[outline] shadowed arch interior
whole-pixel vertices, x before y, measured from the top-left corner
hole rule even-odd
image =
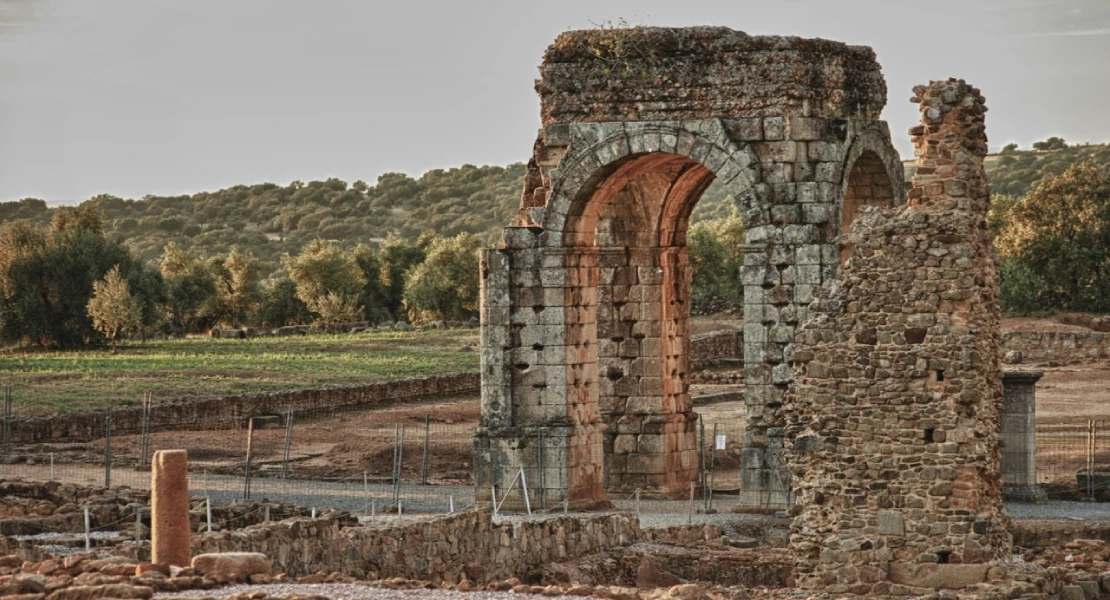
[[[845,195],[841,211],[841,233],[851,233],[852,225],[863,205],[885,208],[893,207],[895,203],[894,188],[883,162],[877,154],[869,150],[863,152],[853,165],[848,176]]]

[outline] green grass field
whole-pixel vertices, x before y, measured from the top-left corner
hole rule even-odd
[[[125,343],[116,355],[107,350],[26,353],[15,351],[0,354],[0,385],[12,386],[14,416],[139,404],[144,393],[153,392],[156,403],[186,396],[216,396],[330,385],[346,385],[474,370],[478,369],[477,329],[466,329],[238,339],[181,339]],[[459,351],[465,345],[473,345],[473,351]]]

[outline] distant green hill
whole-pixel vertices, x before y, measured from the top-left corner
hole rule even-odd
[[[237,186],[217,191],[170,197],[148,196],[134,201],[105,195],[88,200],[97,204],[103,213],[108,232],[121,238],[144,260],[158,259],[166,242],[173,241],[183,248],[199,250],[210,256],[226,252],[233,246],[251,250],[271,272],[280,268],[279,259],[283,253],[296,253],[307,241],[317,238],[336,240],[349,247],[359,243],[375,244],[391,234],[414,241],[424,230],[447,236],[468,232],[486,236],[494,244],[500,228],[512,222],[523,186],[524,164],[518,163],[506,167],[465,165],[459,168],[429,171],[417,179],[396,173],[382,175],[373,186],[360,181],[351,184],[335,179],[282,186],[270,183]],[[1110,165],[1110,145],[1089,145],[1050,151],[1013,151],[987,158],[988,171],[994,193],[1021,196],[1045,175],[1061,173],[1070,165],[1088,157]],[[39,223],[49,221],[52,210],[40,199],[0,203],[0,221],[27,219]],[[694,221],[727,216],[734,209],[721,188],[715,185],[706,192],[695,211]]]
[[[136,201],[103,195],[88,200],[97,204],[104,216],[107,232],[121,237],[136,254],[147,260],[159,258],[166,243],[172,241],[184,249],[200,250],[209,256],[227,252],[233,245],[250,250],[271,270],[278,270],[280,256],[285,252],[296,254],[305,243],[316,238],[335,240],[351,247],[359,243],[375,244],[391,234],[413,240],[426,230],[449,236],[464,232],[480,234],[492,233],[514,216],[523,184],[524,165],[519,163],[504,167],[476,167],[468,164],[455,169],[429,171],[418,179],[395,173],[382,175],[374,186],[360,181],[350,184],[337,179],[305,183],[295,182],[285,187],[270,183],[237,186],[217,191],[170,197],[148,196]],[[26,199],[18,202],[0,203],[0,221],[23,218],[38,222],[49,222],[51,210],[40,200]]]
[[[1049,175],[1060,175],[1069,167],[1085,160],[1093,160],[1101,164],[1110,165],[1110,144],[1073,146],[1052,151],[1028,150],[1018,150],[990,155],[984,160],[991,187],[992,194],[1020,197],[1026,195],[1035,184]],[[916,169],[912,161],[904,161],[907,181]]]

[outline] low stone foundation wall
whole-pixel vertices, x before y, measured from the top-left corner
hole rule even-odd
[[[1110,543],[1110,522],[1084,522],[1045,520],[1025,520],[1013,522],[1011,529],[1015,546],[1032,550],[1042,550],[1061,547],[1076,540],[1099,540]]]
[[[691,337],[691,360],[695,369],[700,369],[710,365],[719,359],[726,358],[743,359],[743,332],[739,330],[729,330],[700,335]]]
[[[281,414],[290,409],[296,412],[342,408],[394,402],[432,396],[446,396],[479,392],[481,378],[476,371],[434,377],[406,379],[352,386],[337,386],[220,397],[189,397],[154,405],[151,417],[151,431],[191,429],[196,430],[232,429],[245,427],[248,417],[270,414]],[[13,419],[11,441],[17,444],[59,442],[83,442],[104,437],[106,411],[88,411],[76,413]],[[142,431],[142,408],[138,406],[112,410],[113,434],[134,434]]]
[[[1024,363],[1036,362],[1068,362],[1078,360],[1105,359],[1110,357],[1110,333],[1094,332],[1039,332],[1014,331],[1002,333],[1002,343],[1004,352],[1017,351],[1022,353]]]
[[[233,531],[193,536],[193,552],[262,552],[274,561],[275,570],[298,576],[318,572],[336,572],[361,578],[402,578],[454,583],[466,575],[471,581],[481,582],[514,577],[547,563],[571,560],[618,546],[644,541],[671,541],[683,543],[720,537],[721,533],[716,527],[701,525],[642,531],[635,517],[619,513],[585,517],[560,517],[531,521],[493,523],[489,512],[479,509],[447,516],[344,528],[334,519],[296,519]]]

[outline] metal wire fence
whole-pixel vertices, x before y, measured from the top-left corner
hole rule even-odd
[[[339,509],[366,516],[450,512],[489,502],[489,494],[480,494],[474,487],[476,415],[457,414],[436,404],[423,415],[418,409],[395,411],[374,407],[295,409],[280,407],[269,414],[197,419],[173,418],[171,408],[144,396],[138,413],[107,410],[90,413],[83,431],[104,432],[92,439],[76,439],[40,418],[42,432],[29,441],[27,423],[18,423],[18,401],[6,393],[0,478],[57,481],[91,486],[149,488],[151,458],[158,450],[185,449],[189,456],[191,490],[217,504],[260,499],[320,509]],[[619,508],[659,513],[705,513],[732,508],[740,491],[743,426],[724,421],[700,423],[695,484],[665,498],[645,493],[648,486],[608,485],[613,503]],[[548,502],[546,488],[559,488],[558,475],[529,467],[521,474],[531,487],[535,511],[578,510],[576,503]],[[529,506],[502,505],[509,486],[501,484],[502,509],[526,512]],[[12,438],[12,422],[22,438]]]
[[[1036,427],[1036,481],[1051,499],[1110,502],[1110,420],[1075,420],[1064,422],[1038,423]]]
[[[517,465],[500,471],[511,477],[495,480],[496,492],[475,489],[475,418],[436,407],[421,415],[419,409],[392,411],[375,407],[299,410],[279,409],[270,414],[172,422],[159,413],[164,409],[150,398],[144,398],[140,420],[115,423],[110,410],[88,416],[102,423],[103,436],[75,441],[63,431],[49,431],[33,441],[13,438],[13,424],[18,418],[18,400],[5,393],[1,477],[92,485],[149,488],[151,456],[158,450],[185,449],[189,454],[191,489],[218,504],[262,499],[321,510],[334,508],[365,516],[450,512],[488,503],[492,494],[505,511],[556,511],[586,508],[560,498],[561,473]],[[650,514],[705,514],[753,504],[745,489],[744,438],[743,425],[726,419],[699,423],[694,485],[680,490],[672,486],[667,497],[650,494],[648,482],[604,481],[610,500],[619,508]],[[1045,422],[1036,426],[1036,480],[1054,499],[1110,499],[1110,421]],[[790,485],[781,469],[766,470],[766,509],[790,503]],[[527,506],[507,500],[523,483],[529,490]],[[520,482],[511,481],[518,471]]]

